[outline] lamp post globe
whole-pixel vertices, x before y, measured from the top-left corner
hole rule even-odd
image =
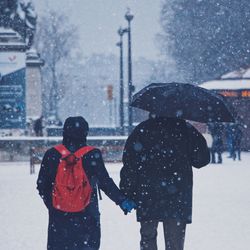
[[[129,8],[128,9],[125,15],[125,19],[129,22],[131,22],[134,16],[132,15]]]

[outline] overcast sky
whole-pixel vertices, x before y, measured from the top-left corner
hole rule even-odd
[[[126,28],[127,22],[124,17],[127,7],[130,7],[132,12],[135,16],[132,22],[132,53],[134,58],[145,57],[149,59],[156,59],[159,55],[159,51],[155,42],[155,36],[160,30],[160,24],[159,24],[161,0],[69,0],[33,0],[34,5],[39,17],[39,15],[43,14],[49,8],[65,13],[69,16],[71,21],[76,24],[80,33],[82,50],[85,55],[89,55],[93,53],[108,53],[119,54],[118,47],[115,46],[119,39],[117,32],[120,25]]]

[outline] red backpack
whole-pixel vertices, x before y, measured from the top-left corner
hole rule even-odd
[[[53,207],[59,210],[66,212],[78,212],[83,211],[90,202],[91,195],[92,191],[90,184],[83,167],[82,162],[82,157],[90,151],[94,149],[94,147],[88,146],[83,147],[74,153],[72,153],[63,145],[61,144],[54,147],[61,155],[61,157],[57,172],[52,194]]]

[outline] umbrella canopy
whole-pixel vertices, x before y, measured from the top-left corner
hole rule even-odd
[[[181,83],[152,83],[135,94],[132,99],[131,106],[145,110],[159,116],[170,117],[175,117],[204,123],[211,122],[234,122],[234,117],[223,100],[222,96],[218,95],[211,91],[191,84]]]

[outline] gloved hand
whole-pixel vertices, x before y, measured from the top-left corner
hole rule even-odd
[[[124,213],[126,216],[126,214],[131,212],[133,208],[134,210],[136,207],[136,205],[134,201],[127,199],[125,199],[120,206]]]

